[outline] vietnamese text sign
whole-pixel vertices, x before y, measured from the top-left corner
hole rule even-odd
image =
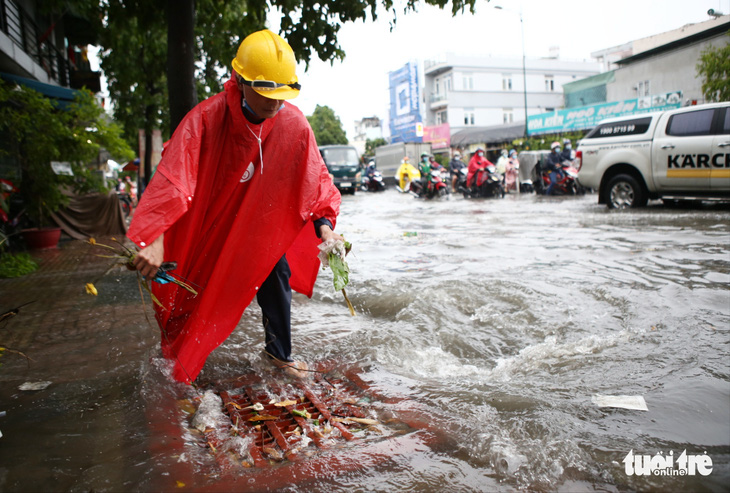
[[[674,92],[640,98],[631,99],[618,102],[596,104],[588,106],[561,110],[528,117],[528,135],[565,132],[569,131],[582,130],[593,128],[597,123],[606,118],[623,116],[678,108],[681,103],[682,91]]]
[[[450,125],[446,123],[435,126],[428,126],[424,127],[423,142],[431,143],[432,149],[448,149],[450,146]]]

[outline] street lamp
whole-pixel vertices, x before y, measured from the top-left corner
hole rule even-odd
[[[519,16],[521,31],[522,64],[523,82],[524,111],[524,136],[527,140],[527,115],[528,111],[527,104],[526,71],[526,66],[524,32],[524,26],[522,12],[521,10],[517,12]],[[495,4],[494,8],[500,10],[509,10],[504,8],[501,6],[496,6]]]

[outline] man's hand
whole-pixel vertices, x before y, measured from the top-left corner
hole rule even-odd
[[[335,240],[335,241],[339,240],[344,241],[344,238],[340,235],[334,232],[329,226],[325,224],[320,227],[320,236],[322,241],[325,242],[331,239]]]
[[[139,271],[143,276],[149,279],[154,278],[164,260],[164,234],[161,234],[154,242],[141,250],[135,257],[132,263],[135,269]]]

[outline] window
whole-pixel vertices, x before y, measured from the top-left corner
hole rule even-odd
[[[445,109],[444,111],[440,111],[436,113],[436,125],[447,123],[448,119],[447,118],[447,112]]]
[[[650,82],[649,80],[645,80],[639,82],[636,87],[638,97],[642,97],[649,96],[650,94]]]
[[[730,134],[730,109],[726,108],[725,111],[725,116],[723,128],[723,134]]]
[[[677,114],[670,117],[667,127],[667,134],[675,136],[686,136],[709,135],[710,133],[715,109],[707,109]]]
[[[512,84],[512,79],[511,74],[503,74],[502,79],[502,89],[505,91],[510,91],[513,89]]]
[[[450,76],[446,78],[446,89],[447,91],[451,91],[452,89],[452,77]]]
[[[505,108],[504,110],[503,108],[503,123],[505,124],[509,123],[513,123],[514,120],[513,109],[509,108]]]
[[[463,88],[465,90],[473,90],[473,74],[471,73],[464,73],[462,78]]]
[[[555,84],[553,76],[546,75],[545,78],[545,91],[548,92],[554,92],[555,90]]]
[[[475,123],[475,115],[474,108],[465,108],[464,111],[464,125],[474,125]]]
[[[632,135],[637,135],[646,133],[652,121],[652,117],[645,117],[641,118],[603,124],[598,126],[588,134],[585,138],[586,139]]]

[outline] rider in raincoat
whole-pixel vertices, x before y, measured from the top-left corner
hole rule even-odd
[[[158,169],[142,197],[127,236],[141,248],[133,263],[144,276],[152,279],[163,261],[177,261],[177,273],[199,289],[197,297],[174,284],[153,284],[153,292],[165,308],[155,307],[161,334],[162,354],[173,362],[174,379],[190,383],[197,377],[211,351],[226,340],[238,323],[243,312],[255,296],[262,309],[265,332],[265,351],[276,364],[296,376],[306,376],[306,363],[291,360],[290,318],[291,288],[311,297],[319,266],[317,240],[342,239],[333,230],[339,210],[340,196],[329,176],[306,118],[295,106],[283,102],[299,95],[295,57],[287,42],[268,29],[251,34],[241,44],[232,64],[234,71],[222,92],[197,105],[183,120],[165,148]]]

